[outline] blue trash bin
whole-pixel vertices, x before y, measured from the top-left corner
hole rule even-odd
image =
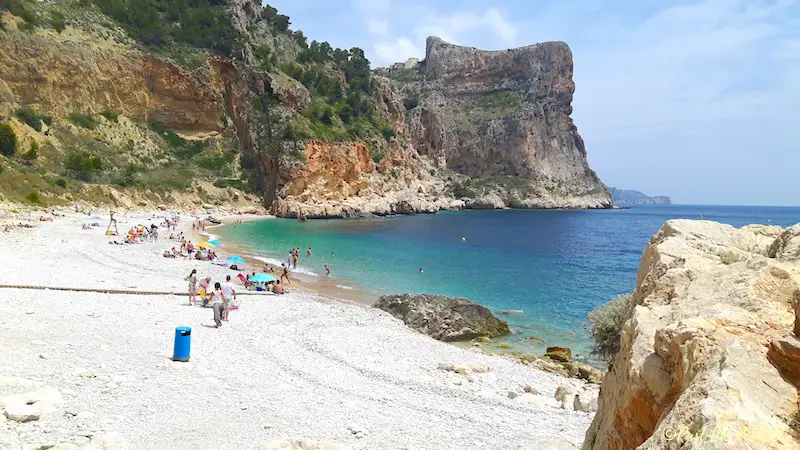
[[[189,360],[191,343],[191,327],[176,327],[175,332],[175,340],[174,345],[173,360],[185,362]]]

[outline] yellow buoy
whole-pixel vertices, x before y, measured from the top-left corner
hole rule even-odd
[[[466,238],[464,237],[462,237],[462,241],[466,241]]]

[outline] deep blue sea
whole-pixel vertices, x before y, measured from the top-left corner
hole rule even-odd
[[[518,333],[505,339],[515,349],[540,352],[547,345],[567,345],[579,354],[586,354],[590,345],[582,325],[593,308],[621,293],[633,290],[641,254],[646,244],[666,220],[674,218],[708,219],[738,226],[755,223],[789,226],[800,222],[800,208],[729,206],[673,206],[641,206],[626,210],[569,211],[539,210],[464,211],[386,218],[347,220],[314,220],[302,223],[291,220],[266,220],[215,229],[223,240],[248,246],[254,253],[275,261],[285,261],[291,247],[303,248],[299,265],[302,271],[324,276],[324,263],[331,267],[333,280],[343,289],[354,288],[376,293],[425,292],[467,297],[494,310],[523,310],[520,316],[503,316]],[[540,336],[545,343],[535,344],[522,340],[526,336]],[[304,256],[306,247],[313,247],[313,257]]]

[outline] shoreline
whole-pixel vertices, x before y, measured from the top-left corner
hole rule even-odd
[[[369,292],[363,288],[354,286],[349,289],[343,289],[336,286],[335,281],[320,275],[312,275],[301,272],[290,270],[291,285],[285,285],[289,289],[296,289],[313,294],[320,295],[335,300],[357,303],[366,306],[371,306],[377,301],[378,296]],[[263,267],[272,267],[279,278],[281,268],[279,264],[270,263],[263,260],[269,258],[258,254],[253,249],[241,244],[229,244],[222,242],[223,246],[217,248],[226,256],[237,255],[242,257],[251,269],[246,272],[264,273]],[[205,241],[212,237],[219,237],[212,231],[217,228],[232,226],[236,220],[243,220],[239,215],[226,215],[219,218],[222,223],[218,225],[206,226],[206,230],[195,230],[192,236],[200,242]],[[292,220],[279,218],[271,215],[265,215],[256,217],[249,217],[242,221],[247,222],[262,220]]]
[[[129,443],[130,448],[251,448],[264,441],[301,437],[359,448],[466,448],[480,444],[488,448],[543,447],[575,448],[580,446],[593,414],[561,408],[553,397],[558,386],[593,396],[598,386],[548,373],[512,359],[440,342],[413,331],[383,311],[296,288],[281,296],[270,294],[246,296],[221,329],[214,329],[210,309],[187,306],[187,295],[154,295],[155,291],[186,292],[185,277],[193,267],[219,281],[232,271],[206,262],[161,257],[162,251],[176,244],[161,237],[158,242],[114,246],[105,234],[107,216],[91,231],[81,228],[89,217],[66,210],[52,222],[36,222],[34,228],[0,232],[0,264],[9,269],[0,273],[0,284],[37,284],[69,288],[106,290],[110,293],[0,288],[0,337],[5,349],[0,354],[0,377],[19,377],[21,384],[0,384],[0,398],[39,389],[54,390],[51,409],[34,422],[0,424],[0,439],[27,445],[85,444],[115,437]],[[192,327],[191,359],[189,363],[171,362],[175,326]],[[147,224],[165,212],[120,212],[117,217],[121,232],[138,223]],[[451,363],[490,369],[465,375],[442,369]],[[191,216],[183,213],[178,230],[191,233]],[[196,421],[200,412],[216,419],[213,429]],[[525,394],[524,385],[534,386],[538,394]],[[114,293],[115,289],[134,291],[137,295]]]

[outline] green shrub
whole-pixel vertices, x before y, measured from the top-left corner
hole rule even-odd
[[[12,156],[16,151],[17,143],[17,139],[16,135],[10,125],[0,123],[0,154],[7,156]]]
[[[140,168],[134,165],[127,165],[112,181],[112,183],[118,185],[122,187],[130,187],[135,186],[139,184],[139,174]]]
[[[26,194],[25,199],[29,201],[30,203],[40,205],[42,204],[39,194],[37,191],[32,191],[27,196]]]
[[[618,295],[610,301],[599,306],[588,314],[588,330],[590,335],[595,342],[594,348],[592,354],[600,356],[609,361],[614,357],[620,348],[620,338],[621,330],[628,316],[631,306],[631,301],[632,297],[629,293],[624,295]]]
[[[21,154],[20,153],[20,157],[26,160],[30,161],[34,160],[38,158],[38,152],[39,146],[36,141],[32,141],[29,150]]]
[[[92,130],[96,129],[97,122],[91,115],[75,112],[73,112],[68,115],[70,121],[76,126]]]
[[[65,167],[70,172],[70,176],[83,181],[90,181],[94,174],[102,170],[103,166],[102,161],[100,157],[83,152],[74,152],[69,155],[66,162]]]
[[[160,134],[164,140],[173,150],[175,156],[181,159],[188,159],[200,153],[208,147],[207,142],[195,140],[193,141],[186,140],[181,137],[161,124],[156,122],[150,122],[149,127],[154,131]]]
[[[718,256],[723,264],[728,265],[735,263],[742,260],[742,257],[736,251],[732,250],[723,250],[718,252]]]
[[[51,14],[51,24],[54,29],[60,34],[66,27],[65,22],[65,16],[61,13],[57,11],[53,11]]]
[[[43,115],[36,112],[30,108],[24,107],[16,110],[15,113],[17,117],[39,133],[42,129],[42,122],[49,126],[52,124],[52,117],[47,115]]]
[[[235,179],[227,179],[219,178],[221,179],[216,179],[213,183],[214,186],[220,188],[225,188],[230,187],[238,189],[243,191],[247,190],[247,183],[245,180]]]
[[[117,123],[118,121],[118,114],[116,111],[110,110],[106,110],[100,113],[100,115],[101,115],[110,121]]]
[[[372,160],[377,164],[378,164],[383,161],[383,160],[386,156],[387,153],[385,149],[381,148],[370,148],[370,155]]]
[[[67,183],[65,179],[61,178],[60,178],[55,181],[55,183],[56,185],[62,188],[66,188],[67,187]]]
[[[399,174],[397,170],[395,168],[391,168],[390,173],[391,176],[396,179],[399,178]]]

